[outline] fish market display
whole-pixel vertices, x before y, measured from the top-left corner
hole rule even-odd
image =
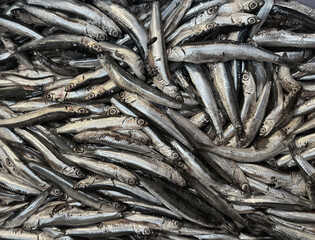
[[[125,240],[294,239],[315,240],[315,9],[292,0],[29,0],[0,0],[0,239],[22,240],[75,240],[94,239]]]

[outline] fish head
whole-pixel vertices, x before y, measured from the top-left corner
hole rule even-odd
[[[185,51],[183,50],[181,46],[175,46],[171,48],[170,48],[167,50],[168,58],[169,61],[181,61],[181,59],[183,59],[186,55]]]
[[[37,229],[37,228],[39,224],[40,218],[37,214],[33,215],[25,221],[23,225],[23,229],[28,230],[33,230]]]
[[[82,40],[83,45],[89,48],[94,51],[101,52],[102,52],[102,47],[93,39],[88,37],[84,37]]]
[[[99,41],[103,41],[107,40],[107,36],[106,32],[105,32],[99,28],[95,26],[91,25],[87,27],[86,30],[88,36]]]
[[[264,5],[264,1],[262,0],[243,0],[241,1],[242,9],[246,12],[252,12],[257,10],[263,6]]]

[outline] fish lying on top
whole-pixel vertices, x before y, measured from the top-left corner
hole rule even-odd
[[[68,0],[0,1],[0,239],[56,239],[244,239],[315,239],[315,150],[315,74],[315,9],[292,0],[98,0],[89,1]]]

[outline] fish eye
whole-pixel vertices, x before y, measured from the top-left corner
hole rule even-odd
[[[118,113],[117,109],[115,108],[111,108],[109,111],[109,115],[114,115]]]
[[[207,9],[207,13],[210,15],[211,15],[215,12],[215,8],[213,7],[211,7]]]
[[[243,74],[243,80],[246,81],[250,78],[249,77],[248,74],[244,73],[246,74]]]
[[[256,1],[253,1],[249,3],[249,9],[252,10],[256,9],[258,6],[258,5]]]
[[[119,211],[123,209],[123,205],[119,203],[116,203],[115,205],[115,209]]]
[[[46,97],[48,101],[49,100],[52,100],[53,98],[53,94],[52,93],[48,93]]]
[[[145,231],[143,231],[145,235],[150,235],[151,234],[151,230],[147,228],[145,229],[143,230]]]
[[[88,98],[91,99],[95,98],[95,93],[92,92],[88,94]]]
[[[100,41],[104,41],[106,38],[107,37],[103,34],[100,34],[99,36],[98,34],[98,38]]]
[[[181,226],[181,222],[180,222],[176,220],[173,221],[174,226],[178,227]]]
[[[170,155],[175,159],[179,158],[179,157],[178,153],[174,152]]]
[[[178,95],[174,98],[178,101],[182,101],[183,100],[182,96]]]
[[[146,124],[146,121],[143,119],[138,119],[137,122],[138,125],[142,126]]]
[[[266,134],[266,128],[264,127],[263,126],[260,130],[260,134],[262,135]]]
[[[53,190],[53,194],[58,195],[60,195],[62,193],[60,189],[58,188],[54,188]]]
[[[253,17],[249,17],[247,21],[249,24],[255,24],[256,23],[256,19]]]
[[[205,28],[207,29],[211,29],[215,26],[214,25],[213,23],[210,23],[206,24]]]
[[[99,45],[95,43],[92,44],[92,49],[97,50],[95,51],[100,51],[101,48],[100,45]]]
[[[77,169],[75,172],[75,175],[79,177],[83,177],[84,175],[84,174],[81,170]]]
[[[116,30],[112,30],[110,33],[110,35],[114,37],[118,37],[119,35],[117,31]]]
[[[83,153],[84,151],[84,149],[80,147],[74,147],[74,149],[73,150],[78,153]]]
[[[247,183],[243,183],[245,184],[242,184],[241,188],[244,192],[248,192],[250,189],[249,185]]]
[[[71,90],[74,86],[74,85],[75,84],[72,83],[68,84],[66,88],[67,90]],[[48,96],[47,95],[47,97],[48,97]]]
[[[77,112],[80,114],[85,114],[86,113],[86,109],[82,108],[79,108]]]

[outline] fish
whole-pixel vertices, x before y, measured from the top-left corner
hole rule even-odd
[[[315,78],[314,74],[315,10],[310,4],[284,0],[102,0],[85,1],[73,0],[19,0],[0,1],[0,239],[62,240],[85,239],[153,239],[180,240],[205,239],[315,239],[314,217],[315,199],[315,119]]]

